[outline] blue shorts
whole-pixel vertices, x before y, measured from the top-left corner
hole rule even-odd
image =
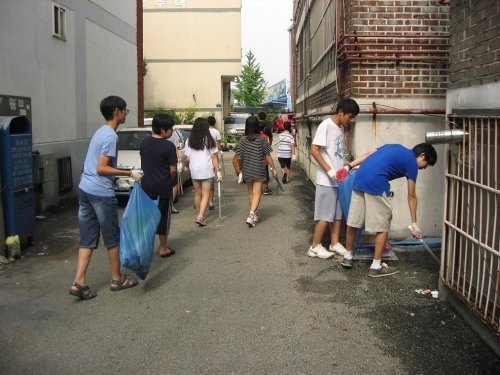
[[[99,242],[99,236],[101,231],[103,238],[105,247],[110,248],[119,245],[120,237],[120,230],[118,220],[118,204],[115,196],[105,197],[89,194],[80,189],[78,190],[79,206],[78,218],[80,234],[80,240],[79,247],[84,248],[97,249]]]

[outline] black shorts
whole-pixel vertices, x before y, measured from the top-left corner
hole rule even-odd
[[[159,200],[158,207],[161,213],[161,218],[157,228],[156,234],[161,235],[166,235],[168,236],[170,228],[171,217],[172,201],[172,196],[167,198],[160,198]]]
[[[278,161],[281,167],[281,168],[285,168],[290,169],[291,165],[291,158],[279,158],[278,156]]]

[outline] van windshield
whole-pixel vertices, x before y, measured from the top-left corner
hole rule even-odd
[[[126,132],[117,132],[118,138],[119,138],[118,143],[118,150],[140,150],[140,145],[143,139],[150,135],[152,133],[149,131],[128,131]]]

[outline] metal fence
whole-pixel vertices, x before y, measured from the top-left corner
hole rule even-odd
[[[449,144],[445,172],[445,199],[443,245],[443,260],[441,268],[442,281],[453,290],[469,307],[480,318],[500,337],[500,245],[500,221],[498,217],[498,209],[500,205],[500,193],[498,180],[500,163],[500,115],[487,116],[475,115],[449,115],[448,120],[453,129],[461,129],[468,133],[460,143]]]

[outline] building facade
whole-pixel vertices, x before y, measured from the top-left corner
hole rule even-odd
[[[155,109],[159,108],[172,109],[177,112],[187,108],[195,108],[198,116],[214,112],[217,120],[217,127],[221,126],[223,118],[230,114],[230,82],[241,73],[241,0],[221,0],[208,2],[204,0],[174,1],[143,0],[144,41],[144,58],[147,63],[147,72],[144,83],[144,101],[145,109]]]
[[[33,149],[43,154],[54,154],[54,163],[64,159],[67,164],[64,172],[59,171],[56,179],[40,186],[39,195],[43,196],[45,206],[56,205],[62,197],[76,196],[80,173],[90,139],[94,133],[104,122],[98,106],[101,100],[110,95],[118,95],[126,100],[130,112],[126,125],[137,124],[138,110],[138,85],[137,32],[138,16],[142,16],[142,4],[141,0],[123,1],[91,0],[21,0],[17,1],[2,1],[0,15],[0,94],[27,97],[31,99]],[[62,189],[60,182],[64,179],[69,180]]]
[[[301,164],[313,182],[315,178],[316,163],[310,156],[310,145],[320,122],[332,114],[339,99],[345,97],[354,98],[360,106],[361,113],[347,131],[345,149],[348,157],[354,158],[368,151],[387,143],[400,143],[410,148],[425,141],[425,132],[445,129],[446,92],[448,84],[449,26],[449,7],[433,1],[307,0],[294,0],[293,26],[290,31],[292,75],[291,79],[292,99],[299,126],[297,140]],[[417,193],[420,197],[417,215],[422,231],[429,236],[440,236],[442,224],[443,180],[444,146],[437,145],[438,163],[419,175]],[[408,237],[409,211],[407,203],[406,182],[402,179],[392,182],[394,213],[390,234],[391,238]]]

